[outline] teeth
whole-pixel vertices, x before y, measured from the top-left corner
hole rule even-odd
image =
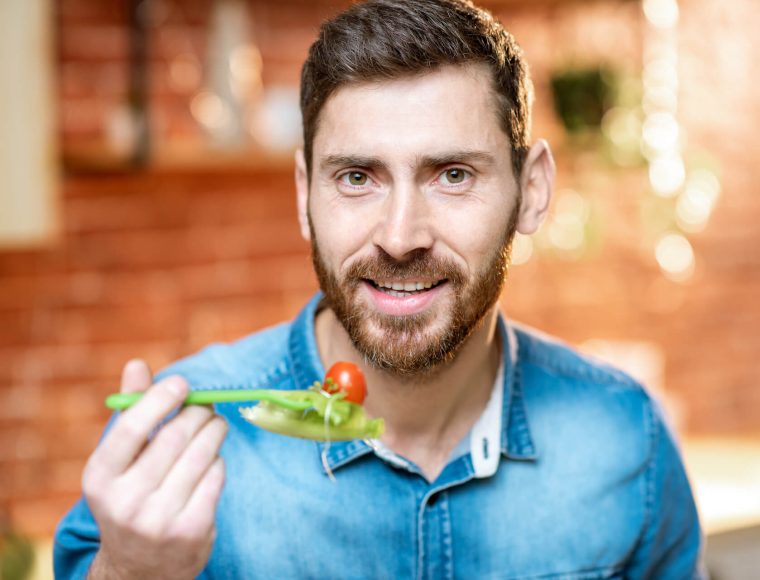
[[[377,285],[383,288],[394,291],[397,293],[402,292],[407,292],[420,291],[424,289],[428,289],[434,286],[435,282],[401,282],[379,281],[378,280]],[[390,291],[391,295],[397,295]]]

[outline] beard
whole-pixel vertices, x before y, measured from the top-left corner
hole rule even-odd
[[[497,302],[505,284],[520,205],[518,201],[511,215],[504,235],[483,267],[471,282],[454,260],[434,256],[428,249],[413,250],[403,261],[398,261],[379,248],[378,255],[353,263],[339,279],[329,268],[322,256],[310,215],[309,220],[312,244],[312,261],[326,303],[348,334],[354,346],[370,365],[403,380],[415,377],[428,377],[445,368],[454,358],[466,341],[483,322],[486,315]],[[388,280],[444,280],[453,302],[449,308],[438,306],[415,314],[399,316],[375,311],[359,297],[360,284]]]

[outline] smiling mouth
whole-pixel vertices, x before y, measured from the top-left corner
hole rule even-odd
[[[439,286],[445,283],[446,279],[434,281],[377,281],[369,279],[364,280],[376,289],[391,296],[401,298],[423,293]]]

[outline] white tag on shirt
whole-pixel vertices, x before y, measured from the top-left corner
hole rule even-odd
[[[502,427],[504,364],[502,359],[488,403],[481,416],[470,431],[470,450],[475,478],[486,478],[495,474],[499,464],[501,452],[501,431]]]

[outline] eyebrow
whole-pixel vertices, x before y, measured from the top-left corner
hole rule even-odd
[[[354,155],[328,155],[320,161],[320,169],[324,171],[334,168],[352,166],[373,169],[378,169],[385,168],[386,164],[378,158],[374,157]]]
[[[496,164],[493,156],[485,151],[469,150],[461,150],[431,155],[416,156],[414,165],[419,168],[431,168],[454,163],[463,163],[467,162],[490,166]],[[333,168],[351,166],[372,169],[387,169],[387,164],[379,158],[370,156],[334,154],[325,156],[320,163],[320,170],[325,171]]]
[[[460,150],[462,151],[447,152],[439,154],[422,156],[417,158],[417,166],[424,167],[435,167],[455,163],[467,162],[490,166],[495,164],[495,158],[490,154],[484,151],[468,150]]]

